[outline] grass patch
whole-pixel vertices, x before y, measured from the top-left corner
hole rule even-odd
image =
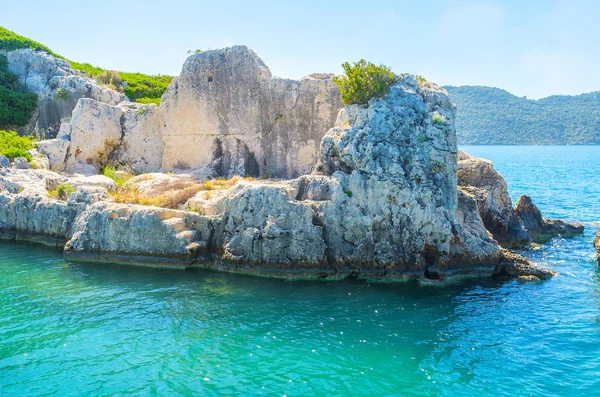
[[[52,51],[47,47],[37,42],[27,38],[19,35],[5,28],[0,26],[0,50],[11,51],[19,49],[24,49],[29,48],[36,51],[44,51],[54,56],[60,58],[64,58],[57,54]]]
[[[59,200],[66,201],[75,190],[72,185],[68,184],[60,184],[57,188],[48,192],[48,196],[51,198]]]
[[[204,191],[206,200],[216,191],[229,189],[236,183],[241,180],[253,180],[253,178],[245,178],[238,175],[228,179],[221,178],[209,180],[201,184],[188,180],[180,180],[157,187],[150,192],[141,192],[134,186],[127,184],[122,186],[115,192],[111,194],[113,201],[120,203],[134,204],[154,206],[173,209],[181,209],[187,201],[199,192]],[[144,179],[137,177],[140,182]]]
[[[102,173],[103,175],[108,177],[114,181],[117,185],[119,187],[123,186],[128,180],[132,178],[132,177],[128,172],[125,176],[122,172],[118,172],[118,171],[114,166],[110,166],[108,165],[102,168]]]
[[[33,160],[28,151],[34,147],[34,141],[31,137],[19,136],[15,131],[10,131],[0,130],[0,154],[12,159],[19,157],[24,157],[29,161]]]

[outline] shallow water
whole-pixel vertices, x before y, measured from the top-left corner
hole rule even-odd
[[[58,252],[33,245],[0,242],[0,396],[41,396],[338,395],[434,395],[445,396],[482,395],[583,396],[600,395],[600,275],[591,243],[600,217],[600,180],[591,170],[600,170],[600,147],[464,147],[469,153],[491,159],[506,177],[514,199],[528,192],[546,215],[587,222],[585,235],[571,239],[554,239],[548,244],[525,252],[530,258],[562,273],[558,278],[537,284],[472,280],[446,287],[403,284],[371,284],[354,281],[332,282],[288,282],[202,271],[180,271],[93,264],[67,264]]]

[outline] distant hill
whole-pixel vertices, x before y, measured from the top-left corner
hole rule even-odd
[[[600,91],[574,96],[552,96],[537,100],[533,100],[515,96],[502,89],[482,86],[444,86],[457,108],[457,118],[456,125],[459,144],[529,144],[550,145],[600,144]]]

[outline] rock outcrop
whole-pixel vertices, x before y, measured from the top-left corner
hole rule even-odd
[[[333,124],[341,107],[338,88],[332,81],[332,75],[315,74],[298,81],[272,77],[269,69],[255,53],[244,46],[204,52],[190,56],[185,62],[180,76],[175,78],[164,95],[161,104],[165,125],[164,134],[165,150],[162,168],[209,168],[207,173],[217,176],[241,175],[279,177],[296,177],[310,172],[317,160],[320,142],[323,135]]]
[[[522,222],[514,212],[505,179],[495,169],[491,161],[485,159],[469,157],[458,162],[458,184],[461,190],[476,199],[481,217],[486,228],[500,244],[507,246],[516,246],[529,244],[529,237]]]
[[[92,165],[97,169],[107,162],[123,164],[139,172],[180,169],[195,169],[199,175],[216,176],[246,175],[256,177],[281,177],[290,178],[310,173],[318,159],[321,139],[334,122],[341,106],[338,89],[329,74],[314,74],[297,81],[272,77],[268,68],[256,54],[243,45],[230,48],[203,52],[189,57],[184,65],[180,76],[175,78],[163,96],[160,107],[116,101],[100,103],[87,99],[78,101],[69,124],[62,125],[57,140],[43,141],[39,149],[50,158],[53,169],[70,172],[93,172]]]
[[[194,168],[192,175],[147,174],[130,179],[123,187],[154,200],[162,193],[184,185],[186,203],[169,209],[144,205],[115,203],[110,193],[117,185],[103,176],[67,176],[44,170],[0,169],[0,229],[4,237],[46,239],[65,246],[66,257],[80,260],[125,262],[150,265],[197,266],[237,272],[292,278],[341,278],[353,275],[372,279],[443,278],[454,274],[547,277],[547,273],[502,250],[485,228],[498,235],[512,236],[511,224],[518,224],[529,239],[522,220],[513,212],[504,181],[489,163],[457,151],[454,123],[455,110],[445,91],[433,83],[420,84],[412,75],[402,75],[384,98],[373,98],[365,105],[340,106],[338,93],[329,75],[313,75],[298,82],[273,78],[259,57],[244,46],[192,55],[164,95],[161,107],[128,103],[109,104],[86,98],[79,99],[70,121],[62,124],[56,139],[39,142],[38,150],[47,156],[51,169],[94,175],[104,165],[115,162],[143,172],[174,168]],[[290,177],[306,174],[286,181],[241,180],[228,189],[199,191],[198,176],[229,176],[233,174]],[[48,192],[68,182],[75,190],[66,201],[48,198]]]
[[[33,135],[38,139],[54,138],[58,134],[61,124],[69,121],[74,108],[80,98],[88,98],[111,105],[115,105],[128,98],[122,94],[103,86],[71,69],[70,65],[66,60],[57,58],[43,51],[34,51],[30,49],[20,49],[13,51],[0,51],[0,54],[7,57],[9,69],[18,76],[28,89],[38,95],[38,106],[30,122],[19,130],[22,134]]]
[[[51,169],[72,173],[95,174],[106,164],[124,164],[138,172],[146,172],[160,169],[164,147],[162,139],[162,121],[156,105],[125,102],[113,106],[89,99],[81,99],[74,110],[70,123],[63,124],[56,139],[45,140],[37,143],[38,150],[48,156]]]
[[[583,232],[584,226],[579,222],[571,223],[560,220],[553,220],[542,217],[541,213],[528,196],[521,196],[514,209],[507,188],[506,180],[495,169],[491,161],[473,157],[461,151],[459,155],[458,168],[458,180],[459,190],[475,199],[477,203],[478,210],[486,228],[500,244],[506,247],[516,247],[526,245],[531,241],[538,242],[544,242],[555,236],[570,237]]]
[[[580,223],[569,223],[562,220],[555,220],[542,217],[541,212],[533,202],[529,196],[524,195],[519,198],[514,209],[516,214],[521,220],[531,239],[535,242],[542,243],[557,235],[565,237],[571,237],[575,235],[583,233],[585,227]]]

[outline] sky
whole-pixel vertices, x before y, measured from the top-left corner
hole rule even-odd
[[[600,39],[600,0],[468,0],[382,1],[378,0],[346,1],[281,0],[277,1],[173,0],[105,0],[92,2],[79,0],[0,0],[0,25],[46,45],[54,51],[74,61],[91,63],[104,68],[145,73],[178,75],[189,50],[207,50],[243,44],[254,50],[269,67],[274,76],[297,79],[314,72],[342,73],[342,62],[364,59],[389,66],[397,73],[407,72],[419,74],[441,85],[484,85],[502,88],[516,95],[534,99],[559,94],[573,95],[600,90]]]

